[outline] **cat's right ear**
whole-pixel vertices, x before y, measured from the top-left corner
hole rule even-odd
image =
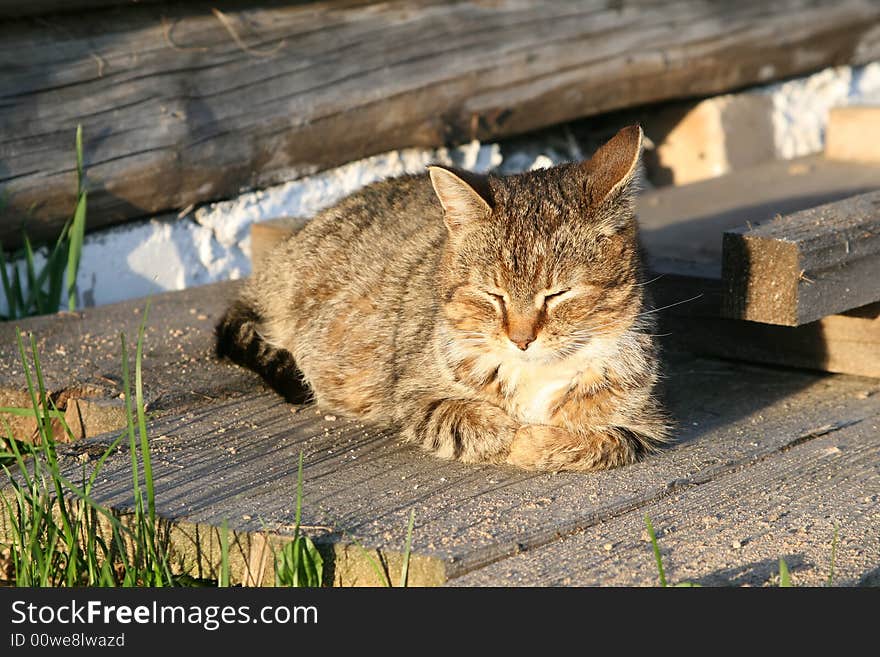
[[[429,174],[435,192],[444,211],[444,220],[451,233],[474,221],[486,218],[492,211],[490,190],[487,177],[470,172],[438,165],[428,165]]]

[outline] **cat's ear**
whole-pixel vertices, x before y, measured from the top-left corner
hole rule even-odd
[[[444,220],[449,230],[453,231],[471,222],[485,218],[491,213],[492,207],[488,177],[462,170],[438,165],[428,165],[429,174],[435,192],[444,211]]]
[[[612,138],[597,150],[593,157],[582,166],[589,206],[598,210],[604,206],[610,208],[613,203],[618,205],[608,218],[614,224],[627,218],[623,215],[634,213],[633,201],[634,183],[642,148],[643,134],[640,125],[632,125],[622,129]],[[605,227],[612,230],[622,226],[610,225]]]

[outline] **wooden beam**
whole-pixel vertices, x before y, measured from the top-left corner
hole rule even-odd
[[[816,370],[880,378],[880,303],[875,303],[843,313],[825,317],[817,321],[795,327],[781,326],[701,315],[670,312],[662,314],[660,332],[669,346],[699,354]]]
[[[723,240],[722,277],[725,284],[724,315],[732,318],[790,326],[799,326],[827,316],[880,300],[880,192],[871,192],[843,200],[819,206],[774,219],[765,224],[726,231]]]
[[[825,157],[835,160],[869,162],[880,163],[880,106],[849,106],[830,109],[826,135]]]
[[[503,137],[602,112],[666,99],[716,94],[750,84],[806,73],[830,65],[859,64],[880,58],[880,42],[873,37],[880,20],[880,5],[857,0],[714,3],[686,0],[672,4],[641,0],[625,4],[542,2],[493,3],[422,0],[415,2],[318,2],[213,13],[210,2],[137,6],[121,10],[0,23],[0,187],[7,200],[0,226],[0,240],[6,249],[19,245],[24,220],[33,239],[52,238],[73,210],[75,185],[73,138],[76,124],[83,124],[89,190],[88,229],[237,194],[244,188],[259,188],[379,152],[410,146],[424,147]]]

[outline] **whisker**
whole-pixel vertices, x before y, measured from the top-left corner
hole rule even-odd
[[[676,306],[686,303],[694,301],[702,297],[703,296],[702,292],[694,297],[676,302],[664,306],[639,313],[636,317],[654,313]]]
[[[665,277],[666,274],[660,274],[658,275],[652,279],[635,285],[637,287],[646,286],[664,277]]]

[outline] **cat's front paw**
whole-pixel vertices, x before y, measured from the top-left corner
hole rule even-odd
[[[528,469],[548,469],[547,457],[553,450],[553,446],[560,442],[560,433],[565,433],[564,430],[553,427],[541,425],[524,425],[517,430],[511,443],[510,451],[507,460],[509,464]]]
[[[557,471],[566,470],[571,471],[590,472],[617,467],[634,462],[635,454],[632,444],[623,435],[613,430],[598,430],[581,433],[573,433],[562,428],[542,425],[527,425],[520,428],[515,434],[507,460],[509,464],[532,470]]]

